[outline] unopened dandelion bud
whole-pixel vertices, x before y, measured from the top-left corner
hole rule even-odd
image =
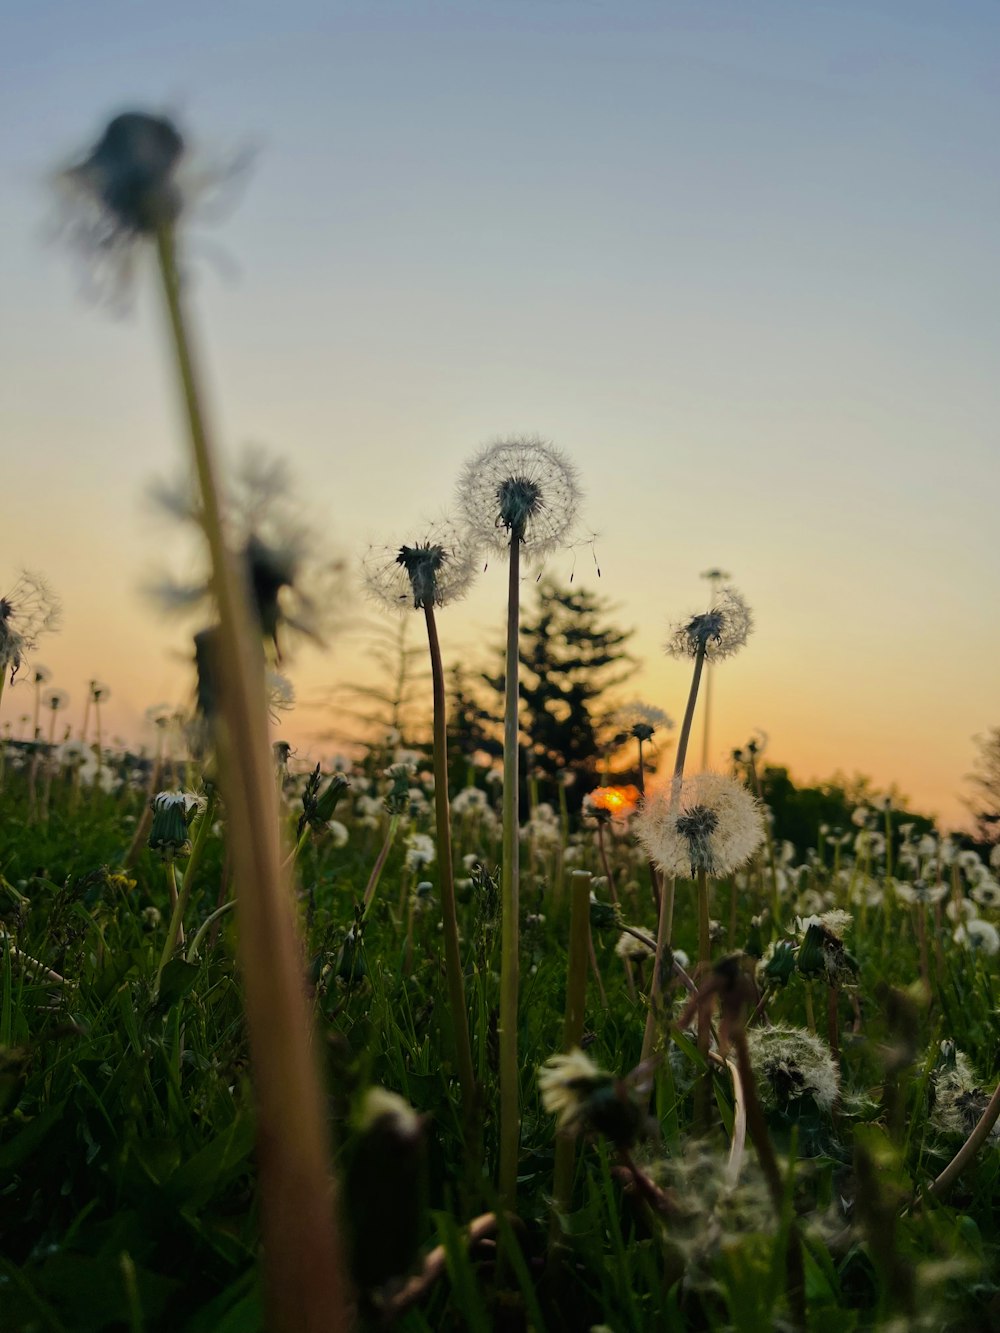
[[[347,933],[337,959],[335,970],[337,980],[348,990],[354,989],[362,983],[367,976],[368,971],[362,944],[361,930],[359,926],[354,926]]]
[[[344,795],[350,788],[350,781],[346,776],[340,773],[335,773],[330,779],[327,785],[320,794],[317,800],[314,813],[316,818],[325,824],[330,821],[337,806]]]
[[[352,1234],[352,1271],[359,1288],[368,1293],[407,1273],[416,1259],[423,1234],[423,1219],[426,1203],[427,1148],[424,1119],[399,1095],[380,1088],[369,1089],[363,1098],[358,1117],[359,1136],[346,1176],[346,1203]]]
[[[568,1132],[590,1131],[601,1134],[617,1147],[626,1149],[646,1130],[648,1117],[642,1106],[641,1096],[628,1082],[600,1069],[578,1048],[566,1054],[551,1057],[539,1071],[538,1082],[544,1109],[557,1117],[557,1129]]]
[[[796,947],[791,941],[779,940],[766,950],[759,966],[758,975],[767,986],[783,986],[788,983],[796,968]]]
[[[619,928],[621,923],[620,910],[612,904],[602,902],[591,893],[590,902],[590,921],[593,928],[598,930],[615,929]]]
[[[167,862],[179,855],[188,855],[191,850],[189,827],[194,817],[204,807],[205,799],[186,792],[161,792],[154,796],[150,803],[153,814],[147,846]]]

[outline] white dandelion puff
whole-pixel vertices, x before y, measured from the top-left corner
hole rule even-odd
[[[538,437],[525,436],[498,440],[484,448],[466,463],[458,484],[458,505],[474,539],[497,553],[506,553],[512,540],[518,540],[526,557],[539,561],[568,540],[578,510],[581,494],[573,467],[560,451]]]
[[[649,857],[667,876],[692,877],[701,869],[714,878],[725,876],[743,865],[762,844],[765,834],[759,803],[744,785],[725,775],[705,772],[674,783],[649,797],[636,819],[636,832]]]
[[[704,659],[709,662],[720,661],[735,654],[745,644],[753,626],[752,614],[742,595],[734,588],[726,585],[715,594],[711,608],[706,612],[699,613],[672,627],[665,649],[667,655],[679,658],[694,658],[703,652]]]
[[[397,547],[375,546],[370,548],[363,561],[364,585],[370,598],[390,612],[442,606],[465,597],[477,572],[478,552],[466,533],[450,520],[444,519],[426,529],[410,544],[404,543]]]

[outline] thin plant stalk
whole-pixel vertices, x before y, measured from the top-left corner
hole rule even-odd
[[[183,919],[192,888],[195,872],[200,862],[214,818],[216,799],[215,789],[211,788],[206,807],[200,818],[179,891],[175,890],[173,908],[166,938],[154,981],[154,995],[158,994],[163,971],[173,954],[175,947],[179,943],[183,946],[185,941]],[[167,862],[167,870],[170,883],[174,888],[174,877],[173,862]]]
[[[290,885],[281,877],[278,815],[267,730],[262,647],[253,630],[247,591],[225,542],[214,459],[205,424],[183,307],[172,226],[163,224],[156,233],[159,267],[200,490],[203,524],[210,551],[218,616],[222,725],[218,729],[222,786],[229,816],[233,862],[239,893],[239,935],[249,1039],[257,1105],[257,1147],[260,1179],[266,1322],[279,1333],[344,1333],[352,1323],[329,1157],[329,1133],[316,1055],[310,1043],[310,1022]]]
[[[433,740],[437,857],[439,869],[450,1015],[467,1131],[472,1127],[476,1107],[476,1086],[472,1055],[456,908],[448,783],[447,738],[447,709],[444,672],[438,633],[432,602],[428,599],[424,606],[432,673],[433,699]]]
[[[703,1007],[698,1010],[697,1048],[706,1064],[706,1073],[699,1079],[696,1091],[696,1121],[700,1130],[707,1131],[709,1127],[710,1105],[713,1076],[708,1062],[711,1030],[709,1011]],[[699,867],[697,873],[697,886],[699,941],[699,953],[697,978],[702,981],[711,968],[711,950],[708,877],[704,868]]]
[[[400,819],[399,813],[395,812],[391,814],[386,836],[370,875],[363,897],[364,912],[363,919],[367,917],[370,908],[384,867],[396,835]]]
[[[510,539],[505,682],[501,919],[501,953],[499,1023],[500,1134],[499,1192],[502,1206],[512,1209],[515,1204],[520,1134],[518,1043],[519,945],[519,744],[518,721],[519,685],[519,595],[521,530],[514,528]]]
[[[786,1192],[759,1098],[745,1029],[741,1022],[732,1036],[742,1088],[748,1133],[753,1143],[770,1193],[776,1219],[780,1225],[787,1206]],[[794,1214],[788,1222],[786,1258],[787,1292],[792,1326],[798,1329],[806,1328],[805,1282],[801,1236]]]
[[[570,876],[570,919],[565,1012],[563,1032],[563,1049],[568,1052],[581,1043],[584,1027],[587,971],[590,942],[590,876],[578,871]],[[569,1134],[560,1134],[556,1136],[553,1184],[553,1201],[556,1214],[569,1212],[575,1160],[575,1142]],[[559,1233],[558,1216],[554,1214],[550,1231],[550,1247],[554,1244]]]
[[[649,1005],[642,1046],[641,1063],[651,1058],[656,1037],[657,1018],[660,996],[663,952],[670,947],[676,883],[674,876],[664,878],[659,904],[656,951],[650,992]],[[673,799],[677,798],[683,774],[701,678],[705,661],[706,644],[700,641],[695,655],[692,679],[684,716],[678,740],[673,777]]]
[[[235,900],[229,900],[218,907],[209,915],[199,928],[192,940],[191,944],[187,950],[186,959],[187,963],[193,963],[197,957],[202,943],[207,933],[223,915],[235,907]]]

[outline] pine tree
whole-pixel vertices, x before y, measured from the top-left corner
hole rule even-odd
[[[561,588],[549,580],[538,585],[535,608],[525,611],[520,630],[521,689],[520,694],[520,720],[525,774],[548,786],[547,798],[554,797],[556,785],[568,771],[577,778],[571,790],[571,805],[578,806],[584,793],[596,785],[597,762],[600,752],[601,699],[630,674],[620,669],[634,661],[624,648],[632,632],[620,630],[607,622],[608,603],[589,591]],[[503,673],[481,677],[498,700],[496,709],[480,710],[480,718],[500,715],[505,684]]]

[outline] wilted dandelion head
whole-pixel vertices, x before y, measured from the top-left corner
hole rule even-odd
[[[321,543],[294,496],[289,470],[283,460],[254,447],[242,456],[227,484],[223,507],[228,543],[241,562],[251,603],[265,640],[273,644],[276,661],[282,661],[286,634],[297,634],[320,643],[347,600],[344,562],[321,552]],[[169,610],[186,611],[210,601],[211,587],[208,576],[190,583],[163,576],[149,585],[146,591]],[[191,479],[157,483],[150,489],[154,504],[172,516],[196,525],[200,523],[200,509]]]
[[[648,855],[666,875],[692,877],[700,870],[715,878],[729,874],[748,860],[764,840],[764,826],[758,802],[744,785],[725,775],[705,772],[674,783],[649,797],[636,818],[636,832]]]
[[[466,463],[458,484],[458,505],[475,541],[497,552],[507,551],[513,539],[519,542],[528,556],[540,560],[569,537],[581,496],[573,467],[559,451],[538,437],[512,437],[488,445]]]
[[[701,653],[707,661],[718,661],[733,655],[745,644],[753,625],[751,612],[741,594],[734,587],[728,586],[716,591],[710,610],[695,615],[673,627],[665,647],[667,655],[680,658],[695,658]]]
[[[397,547],[383,546],[370,548],[363,562],[363,576],[367,594],[387,611],[398,611],[439,607],[460,599],[466,594],[476,574],[477,551],[467,534],[449,520],[442,520],[427,529],[414,541]]]
[[[182,208],[182,194],[175,178],[184,150],[184,140],[175,125],[168,119],[142,112],[126,112],[113,117],[98,141],[83,160],[63,173],[65,183],[83,194],[96,210],[93,226],[103,223],[107,244],[118,234],[148,235],[156,232],[158,226],[175,222]]]
[[[0,672],[10,668],[12,681],[21,667],[25,653],[34,649],[40,636],[58,628],[62,606],[40,574],[22,570],[10,591],[0,597]]]
[[[805,1029],[780,1024],[768,1027],[755,1027],[748,1031],[751,1061],[757,1080],[762,1102],[766,1109],[786,1110],[802,1099],[811,1098],[820,1110],[830,1111],[839,1093],[839,1070],[828,1046],[816,1035]]]

